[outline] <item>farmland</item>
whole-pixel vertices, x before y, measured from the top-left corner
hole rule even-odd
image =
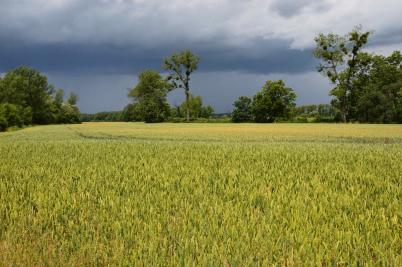
[[[194,266],[305,265],[402,265],[402,127],[398,125],[306,124],[189,124],[89,123],[79,125],[38,126],[0,134],[0,266],[28,265],[41,265],[80,266],[85,265]]]

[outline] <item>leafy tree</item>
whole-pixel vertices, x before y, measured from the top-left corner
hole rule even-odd
[[[53,117],[53,121],[56,123],[72,124],[76,123],[80,123],[80,119],[81,115],[77,106],[76,105],[78,97],[75,93],[71,93],[69,99],[64,103],[64,89],[59,89],[55,91],[51,105],[51,109]]]
[[[331,105],[329,104],[319,104],[317,109],[318,115],[317,120],[323,122],[329,122],[338,121],[340,120],[339,111]]]
[[[54,99],[54,104],[57,108],[61,108],[62,105],[64,100],[64,90],[62,89],[58,89],[55,94]]]
[[[7,73],[0,83],[0,103],[9,103],[25,107],[30,107],[32,111],[32,123],[45,124],[53,122],[50,108],[51,102],[51,97],[50,97],[54,90],[53,86],[49,85],[46,76],[31,68],[25,67],[20,67]]]
[[[388,58],[380,55],[365,55],[367,64],[359,71],[357,78],[354,83],[356,98],[355,96],[353,119],[365,122],[388,123],[398,121],[398,113],[399,93],[402,86],[402,56],[399,51],[395,51]]]
[[[78,95],[73,92],[71,92],[69,97],[67,101],[67,103],[71,105],[72,106],[76,106],[77,103],[79,99]]]
[[[314,52],[314,56],[321,60],[321,62],[318,67],[318,71],[329,78],[332,83],[335,84],[335,88],[331,91],[331,95],[335,96],[333,103],[341,112],[342,119],[344,122],[349,121],[351,113],[351,104],[354,93],[353,81],[356,75],[358,66],[362,63],[360,55],[362,47],[367,43],[370,32],[363,32],[361,27],[357,27],[346,36],[340,36],[332,33],[327,35],[321,34],[315,38],[316,46]]]
[[[338,116],[339,118],[338,113],[339,113],[332,105],[328,104],[321,104],[317,105],[302,105],[295,108],[295,116],[297,116],[296,120],[301,121],[304,119],[305,122],[308,122],[308,118],[312,119],[316,122],[328,122],[339,121]]]
[[[201,110],[201,114],[200,117],[203,118],[207,118],[207,119],[211,117],[213,115],[214,111],[213,107],[209,105],[207,106],[203,106]]]
[[[140,107],[138,103],[134,103],[132,104],[128,104],[123,110],[121,115],[121,119],[125,121],[140,121],[142,120]]]
[[[177,118],[182,117],[182,114],[180,106],[174,106],[170,108],[170,117],[173,118]]]
[[[71,124],[80,123],[80,113],[77,107],[69,103],[65,103],[62,105],[61,114],[61,119],[60,123]]]
[[[0,113],[2,116],[7,122],[8,126],[16,126],[20,127],[24,125],[24,124],[27,125],[31,123],[32,114],[29,107],[25,108],[21,106],[8,103],[3,103],[5,104],[0,104]]]
[[[249,97],[245,96],[240,96],[239,99],[234,102],[234,109],[232,113],[232,121],[235,122],[245,122],[250,121],[252,120],[251,107],[252,101]]]
[[[62,117],[61,119],[62,113],[62,109],[64,98],[64,91],[63,89],[59,89],[55,91],[53,102],[51,106],[51,110],[53,114],[55,124],[56,123],[62,123]]]
[[[169,115],[170,110],[166,98],[167,94],[171,88],[170,84],[163,79],[161,75],[157,72],[152,70],[147,70],[139,74],[139,83],[129,92],[129,96],[132,97],[137,104],[142,118],[145,122],[161,122],[165,120]]]
[[[190,93],[189,92],[189,97],[181,104],[180,108],[180,112],[183,114],[189,114],[191,118],[193,118],[195,119],[200,117],[202,111],[202,107],[203,105],[201,96],[195,96]]]
[[[176,115],[176,117],[181,117],[185,114],[189,113],[191,118],[195,119],[200,118],[207,118],[211,117],[211,116],[214,111],[212,106],[205,106],[203,105],[203,101],[201,96],[195,96],[190,93],[189,95],[188,102],[187,100],[182,103],[179,107],[175,107],[172,115]],[[188,105],[189,109],[188,111],[187,107]]]
[[[171,81],[173,88],[183,88],[185,92],[186,100],[186,114],[187,122],[191,121],[190,120],[190,75],[197,69],[199,61],[199,57],[195,55],[189,50],[185,50],[180,53],[175,53],[164,61],[164,69],[172,72],[167,78],[168,81]]]
[[[292,110],[295,106],[296,95],[292,89],[288,87],[287,88],[282,80],[274,81],[269,80],[263,87],[261,91],[256,94],[253,98],[250,110],[256,122],[273,122],[277,119],[282,118],[290,118]]]

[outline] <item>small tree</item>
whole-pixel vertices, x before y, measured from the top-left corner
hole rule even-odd
[[[121,119],[124,121],[130,122],[135,121],[140,121],[142,120],[140,107],[138,103],[131,103],[133,104],[128,104],[123,110],[121,115]]]
[[[170,84],[164,80],[163,80],[161,75],[157,72],[152,70],[147,70],[139,74],[139,82],[129,93],[129,97],[133,98],[135,103],[137,104],[136,109],[138,108],[142,119],[146,122],[161,122],[165,120],[169,115],[169,105],[166,99],[167,94],[171,88]]]
[[[201,116],[202,118],[206,118],[208,119],[213,115],[214,111],[213,107],[209,105],[207,106],[203,106],[201,110]]]
[[[211,116],[214,111],[213,107],[208,105],[209,106],[203,106],[203,101],[201,96],[195,96],[190,93],[189,95],[188,104],[187,103],[187,101],[185,101],[178,107],[173,111],[173,115],[177,116],[175,117],[179,117],[182,115],[187,114],[187,106],[189,107],[189,113],[192,119],[193,118],[207,118],[211,117]]]
[[[189,50],[185,50],[180,53],[175,53],[170,57],[165,60],[163,66],[165,70],[171,71],[171,73],[167,78],[168,81],[171,81],[173,88],[183,88],[185,92],[186,100],[186,110],[187,108],[186,114],[187,122],[191,121],[190,120],[190,109],[189,105],[190,95],[190,75],[197,69],[199,61],[199,57],[195,55]]]
[[[80,114],[79,109],[74,105],[69,104],[71,103],[63,103],[61,111],[61,123],[71,124],[75,124],[80,123]]]
[[[189,94],[188,101],[187,99],[181,104],[180,109],[183,114],[190,114],[190,117],[194,119],[198,118],[201,116],[202,108],[202,100],[201,96],[195,96],[190,93]]]
[[[260,92],[259,92],[253,97],[253,101],[251,105],[251,112],[256,122],[273,122],[277,119],[282,118],[290,118],[292,110],[295,106],[296,95],[294,91],[290,88],[285,86],[284,82],[281,80],[277,81],[267,81]]]
[[[67,103],[71,105],[71,106],[75,106],[77,103],[79,99],[78,95],[73,92],[71,92],[69,98],[68,97]]]
[[[250,121],[252,120],[251,107],[252,101],[249,97],[245,96],[240,96],[239,99],[234,102],[234,109],[232,113],[232,121],[235,122],[245,122]]]

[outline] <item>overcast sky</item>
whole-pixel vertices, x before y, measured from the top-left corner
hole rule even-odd
[[[396,0],[239,0],[25,0],[0,0],[0,74],[20,65],[32,66],[47,74],[51,83],[66,90],[77,92],[80,96],[79,106],[83,112],[94,112],[106,110],[119,110],[128,103],[127,90],[135,85],[138,72],[150,68],[161,70],[162,60],[173,52],[188,48],[201,57],[199,69],[193,78],[191,86],[195,94],[202,96],[205,103],[213,105],[217,112],[231,111],[234,100],[241,95],[251,96],[269,79],[282,79],[298,93],[298,104],[325,103],[329,101],[328,92],[331,85],[315,71],[316,63],[312,57],[313,39],[320,32],[346,33],[360,23],[365,29],[374,31],[368,50],[378,53],[388,53],[394,50],[402,50],[402,0]],[[178,91],[168,96],[172,104],[180,104],[184,92]]]

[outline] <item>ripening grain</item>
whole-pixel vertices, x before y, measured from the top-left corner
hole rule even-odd
[[[89,265],[188,266],[308,265],[382,265],[401,266],[402,260],[402,127],[397,125],[375,125],[275,124],[269,125],[247,124],[168,124],[148,125],[140,123],[90,123],[80,125],[35,127],[16,132],[0,134],[0,266],[30,265],[83,266]]]

